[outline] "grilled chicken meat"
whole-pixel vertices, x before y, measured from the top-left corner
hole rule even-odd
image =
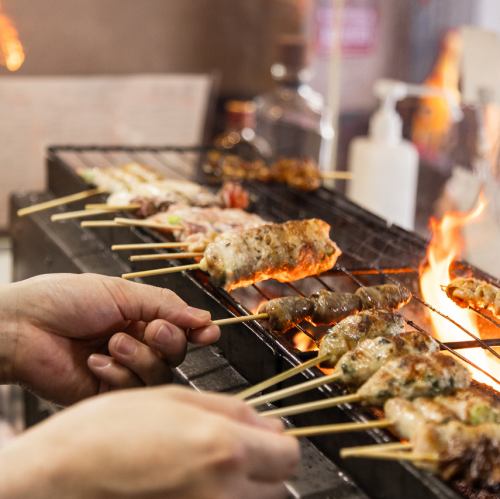
[[[438,396],[433,398],[421,397],[417,398],[412,401],[401,398],[391,398],[383,405],[386,418],[394,422],[395,430],[401,438],[411,440],[422,426],[430,422],[441,424],[454,420],[458,420],[469,425],[477,425],[487,423],[500,423],[500,409],[498,401],[491,397],[485,396],[473,389],[458,390],[454,395]]]
[[[339,360],[336,367],[340,370],[341,376],[340,381],[349,385],[359,386],[366,381],[385,364],[388,360],[408,354],[427,354],[436,353],[440,350],[440,346],[433,338],[426,334],[418,331],[412,331],[393,336],[382,336],[374,338],[368,338],[359,342],[356,347],[343,355]]]
[[[397,310],[406,304],[411,297],[409,293],[400,289],[397,285],[388,284],[364,288],[361,294],[359,289],[356,293],[341,293],[325,290],[320,291],[308,297],[284,297],[271,300],[261,306],[260,311],[270,314],[268,321],[272,330],[279,332],[285,332],[300,323],[306,321],[314,325],[334,325],[343,319],[364,309],[377,308],[389,311]],[[366,297],[370,296],[378,297],[370,301]]]
[[[165,212],[156,214],[147,219],[160,224],[173,225],[179,225],[179,230],[172,233],[176,240],[191,243],[186,251],[199,251],[203,252],[208,244],[214,241],[218,235],[223,233],[247,229],[264,225],[266,222],[259,216],[239,209],[229,208],[224,209],[216,207],[201,208],[182,204],[169,206]]]
[[[341,356],[350,350],[356,347],[358,343],[362,340],[370,338],[395,336],[401,334],[404,330],[404,321],[401,317],[389,312],[381,310],[367,310],[355,315],[350,316],[340,322],[329,330],[327,334],[322,338],[318,356],[329,354],[329,359],[322,364],[325,367],[334,367]]]
[[[341,252],[334,242],[329,238],[330,226],[320,219],[308,219],[275,224],[269,224],[242,231],[222,234],[213,242],[208,245],[200,267],[209,273],[213,283],[228,290],[245,286],[269,279],[275,279],[281,282],[293,281],[321,273],[332,268]]]
[[[446,292],[449,298],[453,300],[458,305],[465,308],[470,307],[474,309],[491,313],[495,317],[500,318],[500,289],[492,284],[475,278],[456,278],[446,287]]]
[[[381,405],[388,399],[394,397],[401,397],[411,399],[419,397],[432,396],[443,394],[450,394],[461,388],[466,388],[470,385],[471,379],[469,372],[465,367],[450,356],[438,353],[430,355],[416,355],[412,354],[399,357],[389,361],[382,367],[366,382],[360,388],[357,393],[366,405]]]
[[[397,285],[385,284],[385,285],[366,287],[361,287],[356,291],[356,295],[360,298],[363,309],[375,309],[396,310],[407,304],[412,298],[410,291]]]
[[[423,461],[418,465],[440,474],[446,480],[453,478],[463,478],[470,483],[488,487],[497,490],[500,486],[500,424],[486,423],[475,426],[470,426],[457,421],[451,421],[444,424],[437,424],[429,423],[420,427],[418,432],[414,433],[411,440],[413,451],[417,454],[434,454],[439,458],[436,462]]]

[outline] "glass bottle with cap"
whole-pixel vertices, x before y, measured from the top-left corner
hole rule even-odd
[[[228,154],[235,155],[246,161],[253,161],[261,159],[269,159],[271,153],[269,145],[262,137],[258,136],[255,130],[256,123],[255,112],[255,104],[251,101],[241,101],[233,100],[226,103],[226,128],[224,132],[215,138],[214,144],[216,148]]]
[[[257,133],[269,141],[274,159],[287,158],[305,158],[314,160],[321,165],[325,165],[329,161],[333,136],[333,131],[324,114],[325,109],[322,96],[313,90],[308,83],[311,77],[311,72],[308,67],[309,61],[307,42],[302,36],[286,36],[279,39],[278,46],[278,55],[276,63],[271,66],[271,74],[276,86],[271,91],[258,97],[256,101],[257,109]]]

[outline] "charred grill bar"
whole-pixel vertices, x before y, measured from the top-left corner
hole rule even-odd
[[[186,299],[209,306],[214,317],[221,318],[229,313],[239,315],[254,312],[265,300],[286,296],[307,296],[323,290],[351,293],[361,286],[397,283],[412,291],[414,298],[402,313],[405,323],[425,332],[429,326],[426,315],[429,306],[420,298],[418,290],[418,268],[425,256],[426,243],[417,236],[396,227],[387,227],[381,219],[351,203],[341,195],[323,188],[313,194],[290,190],[282,185],[250,184],[248,188],[253,199],[252,210],[264,218],[280,222],[298,218],[320,218],[333,225],[333,237],[344,253],[332,272],[292,283],[265,282],[229,293],[210,284],[206,275],[198,271],[175,276],[159,277],[147,282],[171,287]],[[457,482],[448,484],[408,463],[347,460],[338,459],[338,451],[342,447],[392,441],[388,433],[375,429],[362,433],[351,433],[313,439],[314,444],[352,477],[360,487],[372,497],[440,497],[459,498],[458,490],[472,498],[472,493]],[[169,178],[199,178],[204,151],[194,148],[59,147],[50,149],[48,161],[49,189],[55,197],[85,189],[86,185],[75,172],[78,168],[118,165],[133,161],[161,169]],[[308,350],[317,340],[306,327],[298,326],[281,335],[271,333],[261,323],[253,322],[224,329],[220,346],[222,353],[232,366],[252,384],[313,356]],[[58,229],[72,232],[75,238],[92,240],[97,254],[112,244],[143,242],[162,239],[158,233],[144,229],[105,228],[89,232],[80,228],[77,221],[67,221]],[[482,333],[488,340],[482,340],[468,330],[469,340],[440,345],[460,357],[460,347],[478,347],[494,358],[499,357],[494,347],[500,345],[500,330],[495,322],[481,312],[477,312]],[[344,406],[325,411],[297,416],[292,419],[298,426],[364,420],[373,413],[359,407]],[[288,399],[286,405],[313,400],[319,395],[317,390]],[[491,277],[464,263],[461,268],[474,276],[498,285]],[[323,397],[340,395],[339,388],[331,385],[318,389]],[[121,259],[119,268],[128,267],[128,252],[118,255],[105,254],[104,258]],[[322,372],[314,367],[303,374],[307,378],[322,376]],[[477,366],[487,377],[495,379],[495,375],[483,366]],[[152,268],[151,262],[133,269]],[[14,221],[14,226],[21,230],[23,222]]]

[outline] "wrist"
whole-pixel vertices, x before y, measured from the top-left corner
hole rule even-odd
[[[14,285],[1,285],[0,288],[0,384],[12,383],[17,381],[15,371],[15,362],[17,346],[19,334],[19,312],[17,304],[17,291]]]

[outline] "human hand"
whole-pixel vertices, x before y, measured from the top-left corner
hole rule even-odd
[[[190,307],[174,293],[169,290],[126,281],[122,279],[92,274],[55,274],[36,277],[0,289],[0,318],[8,331],[5,335],[14,344],[9,375],[3,382],[16,381],[28,386],[41,396],[62,404],[68,404],[109,389],[158,384],[171,380],[170,367],[178,365],[184,358],[188,339],[194,343],[207,344],[216,341],[220,333],[218,328],[210,324],[210,313]]]
[[[282,425],[278,420],[264,419],[244,403],[226,395],[204,394],[178,387],[162,387],[112,393],[79,403],[29,430],[0,452],[0,463],[3,478],[0,482],[0,499],[69,497],[90,499],[108,497],[184,499],[268,499],[286,497],[283,482],[294,474],[299,461],[299,447],[296,439],[282,434]]]

